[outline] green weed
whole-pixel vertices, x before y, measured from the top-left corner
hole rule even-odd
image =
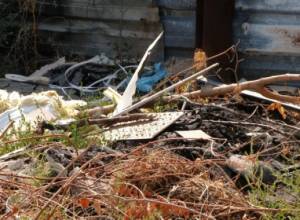
[[[289,173],[281,174],[283,173],[276,173],[277,180],[274,184],[270,185],[263,184],[260,179],[255,182],[250,192],[249,197],[251,203],[258,206],[263,207],[280,210],[276,212],[266,212],[262,219],[269,220],[296,220],[300,219],[300,171],[299,170]]]

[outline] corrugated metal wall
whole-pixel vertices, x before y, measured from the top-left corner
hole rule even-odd
[[[194,50],[196,46],[196,20],[197,0],[156,0],[156,2],[160,8],[160,12],[161,18],[165,32],[165,41],[166,53],[167,57],[174,56],[192,57]]]
[[[81,54],[84,55],[94,55],[103,52],[112,57],[133,58],[140,58],[150,44],[163,29],[160,21],[159,8],[152,4],[152,0],[55,0],[38,1],[41,9],[42,16],[39,22],[39,29],[44,37],[45,35],[49,41],[44,44],[54,43],[62,52]],[[154,55],[155,60],[160,60],[164,58],[164,47],[162,42]]]
[[[249,1],[241,0],[236,0],[236,12],[234,26],[235,34],[235,41],[240,40],[240,50],[246,59],[241,65],[242,75],[248,78],[257,78],[275,73],[300,72],[300,0],[253,0]]]

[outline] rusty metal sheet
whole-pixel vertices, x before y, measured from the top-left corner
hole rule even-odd
[[[266,1],[256,0],[248,1],[240,0],[236,0],[235,8],[236,14],[234,24],[234,37],[235,41],[240,41],[240,51],[245,60],[241,65],[241,76],[250,79],[271,75],[271,74],[291,72],[291,73],[300,71],[300,1],[296,0],[270,0]]]

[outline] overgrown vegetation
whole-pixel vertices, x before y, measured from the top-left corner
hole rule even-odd
[[[294,172],[284,173],[276,173],[277,180],[274,184],[270,185],[263,184],[261,181],[257,181],[252,188],[249,193],[249,198],[251,203],[260,207],[265,207],[271,209],[276,209],[281,211],[274,212],[270,211],[265,213],[262,217],[262,219],[267,220],[299,220],[300,218],[299,214],[300,206],[299,196],[300,196],[300,170],[295,170]]]
[[[16,66],[20,72],[27,74],[33,70],[37,68],[37,62],[39,59],[38,46],[37,20],[38,18],[37,1],[35,0],[2,0],[0,4],[0,15],[1,13],[0,22],[0,55],[2,62],[2,64],[0,68],[1,74],[11,71],[16,71]]]

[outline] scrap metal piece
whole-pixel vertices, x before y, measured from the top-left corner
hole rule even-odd
[[[164,113],[149,113],[145,115],[154,117],[152,121],[143,121],[139,122],[138,119],[134,125],[130,124],[131,125],[124,124],[124,126],[120,123],[117,127],[103,133],[106,140],[116,141],[117,140],[139,140],[152,139],[172,124],[182,116],[185,114],[182,112],[166,112]]]

